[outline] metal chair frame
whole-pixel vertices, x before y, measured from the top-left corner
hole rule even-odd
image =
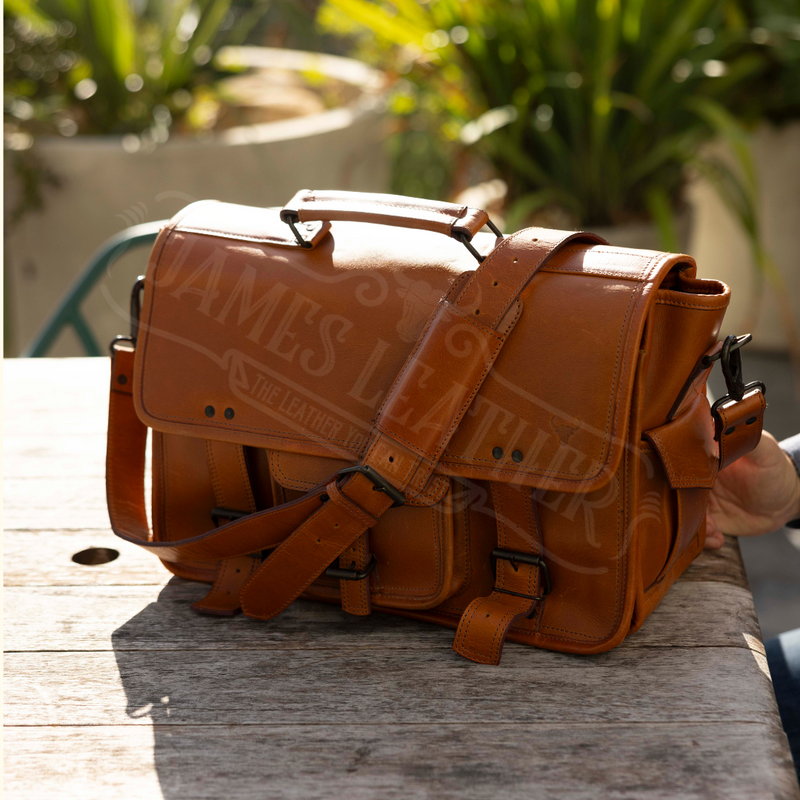
[[[88,356],[101,356],[107,353],[106,348],[101,348],[81,309],[81,305],[104,272],[125,253],[134,248],[153,245],[165,220],[131,226],[105,242],[94,255],[85,270],[75,280],[61,299],[57,307],[22,354],[23,357],[45,357],[64,328],[72,325]]]

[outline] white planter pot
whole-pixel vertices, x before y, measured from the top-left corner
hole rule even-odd
[[[6,227],[6,307],[11,316],[12,344],[5,354],[18,354],[37,332],[73,279],[83,270],[100,243],[134,223],[167,218],[193,200],[209,198],[257,206],[284,205],[299,188],[387,191],[390,169],[384,151],[386,120],[382,75],[356,61],[331,56],[263,48],[244,48],[248,64],[322,73],[358,87],[357,98],[348,105],[308,116],[230,129],[205,139],[174,138],[150,152],[126,153],[119,137],[38,138],[29,153],[60,180],[60,188],[42,184],[43,209],[26,213],[18,224]],[[144,268],[147,254],[141,251],[122,258],[83,306],[100,343],[128,330],[124,315],[132,279]],[[22,191],[19,176],[9,166],[13,153],[7,153],[4,183],[7,216]],[[81,355],[83,351],[71,331],[56,342],[52,355]]]
[[[698,180],[690,187],[689,198],[695,210],[695,224],[691,252],[696,257],[701,274],[723,280],[732,287],[732,299],[723,324],[723,334],[753,332],[754,346],[766,350],[786,351],[788,344],[774,289],[767,285],[754,328],[746,332],[752,321],[752,300],[757,280],[748,242],[736,221],[707,182]],[[800,324],[800,121],[779,128],[764,125],[758,128],[751,139],[760,190],[760,211],[763,228],[763,244],[779,269],[785,284],[784,296],[792,307],[795,324]],[[711,152],[732,161],[724,145],[715,144]]]

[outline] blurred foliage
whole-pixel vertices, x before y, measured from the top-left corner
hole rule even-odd
[[[317,17],[322,30],[349,39],[357,55],[388,70],[396,79],[392,105],[403,133],[394,139],[394,191],[444,198],[463,188],[465,164],[485,159],[509,187],[508,229],[516,228],[544,209],[555,209],[563,225],[586,226],[617,224],[648,215],[658,223],[666,243],[674,243],[673,211],[679,204],[688,168],[701,169],[712,178],[751,234],[757,235],[754,201],[756,186],[749,151],[742,144],[741,119],[784,115],[797,102],[800,29],[797,0],[756,0],[748,5],[732,0],[387,0],[326,0]],[[700,145],[720,134],[732,142],[739,159],[738,170],[702,159]]]
[[[240,44],[269,9],[270,0],[237,3],[230,0],[25,0],[4,0],[4,105],[6,132],[53,133],[71,136],[79,133],[142,134],[144,143],[165,141],[174,119],[189,128],[201,129],[208,124],[210,106],[216,102],[213,84],[217,72],[211,58],[221,45]]]

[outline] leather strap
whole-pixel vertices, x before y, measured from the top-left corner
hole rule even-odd
[[[465,235],[468,241],[489,222],[489,218],[485,211],[465,206],[433,201],[424,201],[396,195],[335,191],[322,191],[300,190],[281,211],[281,219],[298,219],[302,222],[349,220],[429,230],[451,236]]]
[[[244,454],[244,449],[241,445],[210,440],[205,440],[205,449],[217,507],[251,514],[257,511]],[[242,587],[258,566],[260,560],[248,555],[222,561],[212,588],[202,600],[193,604],[192,609],[201,613],[223,616],[231,616],[237,613],[240,605],[239,594]]]
[[[370,575],[360,580],[340,579],[340,589],[343,611],[358,616],[368,616],[371,612]],[[339,559],[339,566],[343,569],[352,569],[360,572],[367,568],[371,559],[369,547],[369,535],[365,533],[358,537],[343,553]]]
[[[763,428],[763,418],[767,405],[763,393],[755,388],[740,401],[730,403],[717,407],[715,411],[715,437],[719,444],[720,471],[755,448],[760,440]]]
[[[134,350],[115,347],[109,415],[107,466],[108,505],[113,529],[118,536],[150,550],[165,560],[186,560],[211,562],[254,554],[279,546],[248,579],[240,594],[243,609],[251,616],[267,619],[282,611],[391,507],[393,501],[362,473],[311,491],[298,500],[244,517],[207,533],[177,542],[153,542],[144,510],[144,458],[146,430],[135,413],[132,397]],[[570,241],[604,242],[591,234],[546,232],[532,229],[507,238],[485,259],[454,300],[448,296],[436,310],[384,402],[362,461],[408,497],[422,492],[460,421],[481,386],[521,312],[517,295],[552,254]],[[409,408],[407,392],[414,393],[414,406]]]
[[[453,648],[459,654],[475,662],[494,665],[499,663],[507,631],[516,619],[529,616],[535,611],[542,592],[541,568],[535,565],[499,557],[496,562],[495,589],[489,596],[473,600],[463,613],[456,632]],[[539,525],[531,488],[507,483],[491,483],[498,534],[498,549],[533,556],[539,555],[541,549]]]

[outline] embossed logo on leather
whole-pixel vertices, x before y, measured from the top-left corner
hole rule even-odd
[[[570,439],[580,425],[579,421],[560,420],[556,415],[552,415],[550,422],[551,426],[559,438],[560,444],[567,445]]]

